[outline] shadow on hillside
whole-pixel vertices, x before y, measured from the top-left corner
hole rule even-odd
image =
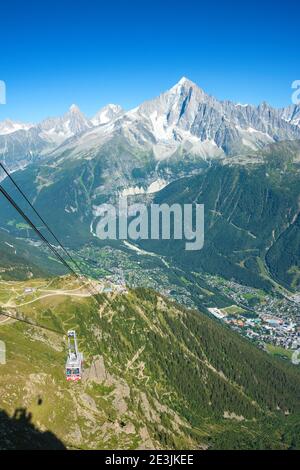
[[[36,428],[32,421],[32,413],[27,412],[26,408],[19,408],[15,410],[14,414],[11,418],[4,410],[0,410],[0,450],[18,450],[28,449],[61,450],[65,449],[64,445],[52,432],[48,431],[43,432]]]

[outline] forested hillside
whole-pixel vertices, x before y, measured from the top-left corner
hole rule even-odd
[[[300,258],[299,204],[300,192],[300,177],[296,166],[292,166],[293,171],[276,171],[267,163],[248,167],[237,165],[213,166],[202,174],[176,181],[158,193],[154,199],[156,203],[180,204],[196,202],[205,206],[205,241],[202,251],[185,251],[184,242],[175,240],[165,241],[144,241],[139,244],[146,249],[170,256],[173,261],[193,271],[203,271],[267,290],[271,287],[270,277],[289,288],[296,289],[300,287]]]
[[[14,414],[16,408],[21,407],[32,414],[32,425],[43,431],[49,431],[67,447],[102,448],[286,448],[299,446],[296,424],[300,414],[300,374],[297,368],[267,355],[236,334],[200,312],[185,309],[148,290],[139,289],[123,295],[98,295],[100,306],[91,298],[54,295],[39,300],[38,290],[33,294],[34,302],[19,308],[15,313],[39,327],[19,321],[9,320],[0,325],[0,337],[6,342],[8,359],[6,365],[1,367],[1,390],[0,407],[10,416]],[[65,335],[68,328],[75,328],[79,338],[79,346],[85,357],[84,379],[80,384],[66,383],[64,375],[65,352]],[[67,290],[71,278],[52,281],[52,288]],[[13,441],[0,426],[2,448],[13,446]],[[7,289],[17,289],[17,283],[9,283]]]

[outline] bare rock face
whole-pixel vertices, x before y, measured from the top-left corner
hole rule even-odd
[[[86,381],[93,381],[97,383],[101,383],[107,380],[107,375],[104,363],[103,357],[99,355],[99,357],[94,359],[89,369],[84,369],[83,374],[83,380]]]

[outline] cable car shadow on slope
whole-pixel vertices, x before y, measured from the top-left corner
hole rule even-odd
[[[62,450],[66,449],[65,445],[50,431],[43,432],[36,427],[32,421],[32,414],[25,408],[17,408],[15,411],[13,416],[9,416],[5,410],[0,410],[0,450]]]

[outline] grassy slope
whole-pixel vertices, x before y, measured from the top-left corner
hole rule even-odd
[[[56,332],[34,327],[26,323],[9,321],[0,325],[0,338],[6,342],[8,363],[1,366],[0,387],[0,406],[11,415],[17,407],[24,407],[32,413],[34,424],[42,430],[50,430],[69,447],[90,448],[135,448],[139,447],[174,448],[285,448],[299,445],[295,428],[300,411],[299,391],[300,377],[297,369],[271,357],[257,349],[234,333],[199,312],[187,311],[150,291],[136,290],[125,296],[99,296],[102,305],[100,309],[92,298],[53,296],[23,307],[18,311],[23,317],[55,330]],[[64,364],[66,355],[64,333],[71,327],[78,331],[80,347],[85,356],[85,377],[81,384],[67,384],[64,377]],[[63,281],[57,281],[57,287],[62,287]]]

